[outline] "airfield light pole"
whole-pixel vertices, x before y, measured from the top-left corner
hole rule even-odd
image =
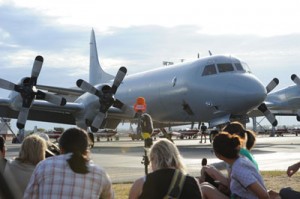
[[[138,118],[138,122],[137,133],[142,136],[142,137],[144,140],[144,154],[142,162],[143,165],[144,163],[145,169],[145,173],[147,176],[148,172],[148,166],[150,162],[149,161],[148,154],[149,148],[150,148],[152,144],[152,140],[151,135],[153,131],[153,127],[152,120],[149,114],[145,113],[146,109],[146,103],[144,98],[142,97],[138,97],[134,106],[134,109],[136,113]]]

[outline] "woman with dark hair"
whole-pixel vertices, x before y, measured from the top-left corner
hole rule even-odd
[[[88,155],[89,151],[88,149],[89,141],[87,133],[84,130],[76,128],[70,128],[63,133],[59,141],[59,145],[62,155],[50,157],[38,164],[32,176],[25,192],[24,198],[65,198],[63,199],[72,198],[102,198],[107,199],[114,198],[111,182],[109,177],[104,170],[90,161]]]
[[[256,139],[255,134],[253,131],[245,129],[243,125],[241,123],[237,122],[231,122],[222,130],[232,135],[237,135],[240,137],[241,143],[241,147],[239,153],[244,156],[247,157],[256,167],[258,171],[258,165],[256,161],[250,151],[253,147],[255,143]]]
[[[239,155],[243,156],[247,158],[254,164],[255,168],[259,171],[257,162],[256,161],[250,151],[254,145],[256,140],[254,132],[250,130],[246,130],[242,124],[238,122],[232,122],[223,128],[223,132],[228,132],[229,134],[238,136],[240,141],[241,145],[239,148]],[[212,165],[202,166],[201,173],[200,182],[208,181],[207,178],[208,175],[210,180],[209,182],[217,187],[217,188],[222,189],[223,193],[230,194],[229,187],[229,179],[220,171],[213,166]],[[230,176],[231,170],[230,166],[227,163],[227,168],[228,176]],[[214,183],[214,181],[216,181],[221,182],[218,184]]]
[[[232,135],[226,132],[223,132],[215,136],[213,143],[213,147],[216,157],[224,161],[230,165],[231,169],[229,186],[231,191],[231,198],[259,199],[270,198],[266,188],[262,177],[255,167],[253,163],[248,159],[244,157],[239,155],[241,144],[240,138],[236,135]],[[219,190],[212,186],[208,183],[202,183],[201,188],[204,198],[229,198],[229,196],[222,194]]]

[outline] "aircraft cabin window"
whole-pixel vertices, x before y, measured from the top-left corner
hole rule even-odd
[[[204,70],[203,71],[202,76],[213,75],[211,74],[216,74],[217,72],[214,64],[209,65],[205,66]]]
[[[220,64],[217,64],[219,72],[221,73],[224,72],[234,71],[233,65],[230,63],[224,63]]]
[[[239,63],[234,63],[235,66],[238,71],[245,71],[245,70],[241,64]]]

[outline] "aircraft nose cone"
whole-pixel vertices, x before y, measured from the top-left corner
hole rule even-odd
[[[250,111],[252,109],[260,105],[265,99],[267,95],[266,89],[262,83],[254,76],[250,75],[245,78],[245,76],[241,79],[231,83],[232,92],[228,91],[227,94],[228,97],[231,98],[231,103],[234,108],[237,112],[243,112],[246,110]]]
[[[246,101],[250,104],[253,104],[253,106],[256,106],[262,103],[265,99],[267,95],[267,93],[266,89],[262,83],[258,80],[255,80],[251,83],[253,84],[248,85],[247,90],[247,94],[246,92],[247,97]]]

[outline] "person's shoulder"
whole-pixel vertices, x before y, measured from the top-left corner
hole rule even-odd
[[[150,177],[148,178],[159,176],[173,175],[175,171],[175,169],[169,168],[162,168],[164,169],[159,169],[148,174],[147,177],[147,178]]]
[[[49,163],[62,160],[66,160],[67,158],[65,154],[61,154],[61,155],[52,156],[47,158],[42,161],[44,164],[47,163]]]
[[[164,169],[159,169],[154,171],[147,174],[146,179],[145,181],[150,182],[155,182],[160,181],[161,183],[161,181],[172,177],[175,171],[175,169],[167,168],[162,168]]]
[[[35,168],[35,165],[29,163],[23,162],[17,159],[13,159],[13,160],[7,162],[7,163],[10,167],[23,168],[21,169],[30,168]]]
[[[232,170],[235,170],[235,172],[243,172],[247,170],[249,170],[256,169],[254,164],[246,157],[244,156],[240,156],[235,162],[232,166]],[[244,169],[241,169],[242,168]]]
[[[104,168],[90,161],[87,166],[88,166],[90,172],[93,172],[91,173],[96,174],[103,175],[104,173],[107,174],[107,173]]]
[[[66,164],[66,159],[65,155],[59,155],[55,156],[49,157],[43,160],[38,163],[37,168],[41,169],[44,168],[53,167],[53,166],[57,167],[62,164]]]

